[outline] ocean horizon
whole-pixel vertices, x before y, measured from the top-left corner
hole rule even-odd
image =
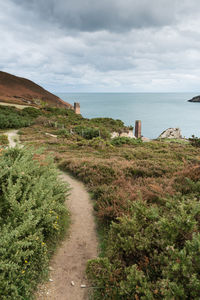
[[[86,118],[109,117],[122,120],[127,126],[131,125],[134,126],[136,120],[142,120],[142,135],[152,139],[157,138],[166,128],[180,128],[183,137],[189,138],[193,135],[200,137],[200,103],[193,103],[186,101],[197,95],[197,93],[55,93],[63,100],[72,104],[75,102],[80,102],[81,112],[82,116]]]

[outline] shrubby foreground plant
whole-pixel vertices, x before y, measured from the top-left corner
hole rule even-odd
[[[200,260],[199,256],[200,246],[200,225],[199,221],[200,215],[200,204],[196,197],[184,197],[179,196],[167,199],[163,199],[163,204],[159,207],[153,206],[149,206],[144,202],[139,200],[132,203],[130,217],[125,216],[112,223],[109,232],[109,242],[106,252],[105,258],[98,259],[90,261],[88,265],[88,274],[93,285],[98,287],[96,295],[99,300],[103,295],[104,299],[166,299],[199,299],[200,283]]]
[[[16,149],[15,148],[1,152],[0,161],[0,234],[0,299],[5,300],[12,299],[30,299],[34,288],[40,279],[47,276],[48,262],[58,240],[62,237],[68,221],[68,214],[64,205],[66,189],[64,185],[58,180],[58,175],[54,165],[50,159],[45,159],[41,153],[35,153],[30,149]]]

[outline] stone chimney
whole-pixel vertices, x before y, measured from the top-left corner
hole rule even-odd
[[[80,114],[80,103],[76,102],[74,102],[74,111],[76,114]]]
[[[137,138],[141,138],[141,121],[140,120],[136,120],[135,123],[135,137]]]

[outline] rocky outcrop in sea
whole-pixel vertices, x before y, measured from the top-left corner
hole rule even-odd
[[[196,96],[189,100],[187,101],[190,102],[200,102],[200,95],[198,96]]]

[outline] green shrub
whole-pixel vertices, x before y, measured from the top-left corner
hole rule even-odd
[[[118,120],[117,120],[110,118],[94,118],[89,120],[90,124],[92,124],[99,127],[104,127],[106,128],[110,131],[118,131],[116,132],[120,131],[120,130],[125,128],[125,126],[123,122],[124,121]]]
[[[99,129],[100,137],[103,139],[110,139],[111,137],[111,135],[107,128],[100,127]]]
[[[200,204],[197,198],[189,198],[177,196],[173,198],[165,199],[162,206],[149,206],[144,202],[138,200],[132,204],[131,215],[120,218],[117,223],[112,223],[108,239],[109,241],[105,258],[90,261],[88,265],[87,272],[89,277],[96,288],[96,299],[127,299],[125,300],[138,299],[199,299],[200,283],[200,259],[199,255],[200,245]]]
[[[0,113],[0,128],[2,129],[11,128],[15,128],[26,127],[30,125],[32,123],[30,119],[26,118],[24,118],[19,115],[14,114],[6,115]]]
[[[74,130],[77,134],[82,136],[84,138],[90,140],[88,139],[92,139],[96,137],[100,136],[100,131],[98,129],[94,128],[87,127],[83,126],[78,126],[74,128]]]
[[[71,109],[70,112],[66,109],[65,108],[51,107],[46,107],[45,106],[44,111],[46,111],[52,114],[53,115],[69,115],[67,114],[71,112],[74,113]]]
[[[40,110],[33,107],[27,107],[25,108],[21,111],[22,115],[27,116],[31,118],[36,118],[42,114]]]
[[[75,113],[74,110],[70,109],[61,108],[55,107],[45,107],[43,110],[47,115],[52,116],[63,117],[66,122],[70,121],[70,124],[79,123],[79,121],[86,120],[80,115]]]
[[[191,138],[189,138],[189,142],[190,142],[192,146],[196,147],[200,147],[200,138],[196,137],[195,137],[193,134]]]
[[[0,107],[0,129],[15,128],[26,127],[31,125],[32,123],[32,118],[26,115],[23,115],[21,111],[13,107],[1,106]]]
[[[66,188],[57,178],[58,174],[51,160],[44,160],[42,155],[33,153],[31,149],[11,149],[4,152],[0,159],[0,229],[1,233],[0,238],[0,299],[4,300],[23,299],[30,299],[33,291],[39,279],[47,275],[47,268],[50,255],[58,239],[62,236],[65,220],[68,220],[66,209],[64,205]]]
[[[33,107],[27,107],[22,110],[20,110],[14,107],[6,106],[0,106],[0,127],[1,129],[12,128],[18,128],[30,126],[35,121],[33,120],[42,114],[42,112],[40,110]]]

